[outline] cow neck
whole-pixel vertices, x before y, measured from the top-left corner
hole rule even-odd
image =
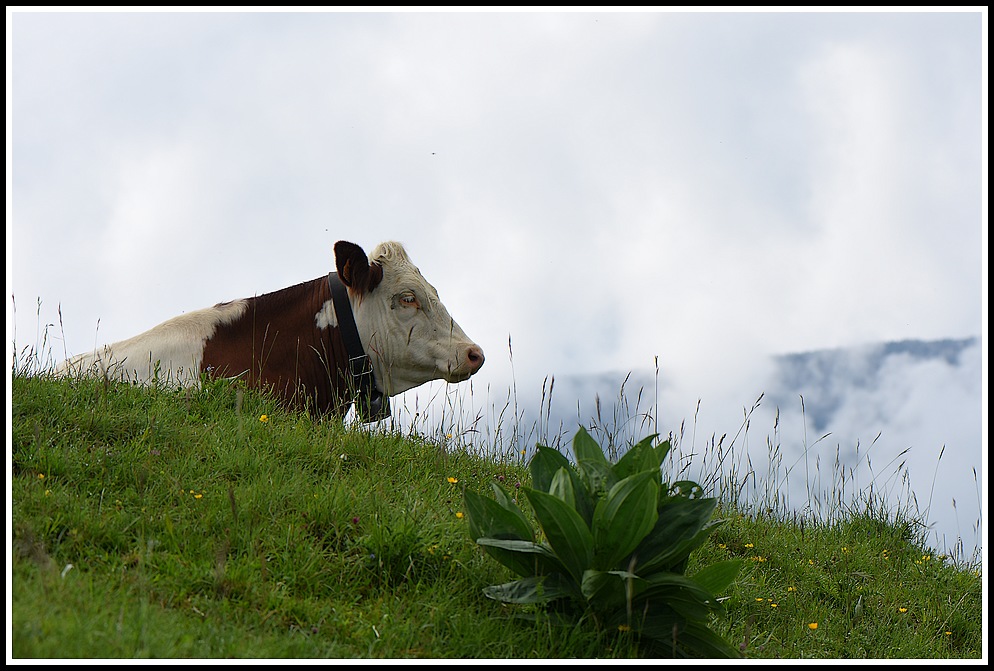
[[[372,362],[365,352],[360,338],[349,299],[347,288],[336,272],[331,272],[328,277],[338,328],[343,340],[348,357],[348,368],[352,384],[348,392],[357,394],[354,400],[358,417],[364,422],[375,422],[389,417],[389,400],[375,385]]]

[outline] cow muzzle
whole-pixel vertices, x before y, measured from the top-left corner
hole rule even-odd
[[[460,382],[468,379],[477,372],[478,372],[483,365],[485,358],[482,348],[474,344],[472,344],[461,349],[458,355],[456,365],[448,370],[448,373],[445,378],[447,382]]]

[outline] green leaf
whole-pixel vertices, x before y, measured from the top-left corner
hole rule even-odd
[[[659,488],[657,470],[649,470],[627,477],[613,486],[604,498],[597,503],[594,513],[592,527],[594,543],[594,568],[607,570],[615,567],[618,562],[629,555],[652,530],[657,521],[657,499]]]
[[[551,490],[553,477],[564,467],[569,475],[572,484],[575,508],[589,528],[593,515],[594,505],[592,493],[576,470],[562,454],[553,448],[537,445],[537,450],[529,464],[533,488],[539,491],[547,492]]]
[[[704,543],[713,530],[725,522],[723,520],[708,522],[702,530],[692,538],[683,542],[676,550],[675,556],[680,554],[684,558],[673,564],[670,570],[680,573],[685,573],[690,554]]]
[[[552,479],[561,468],[571,469],[571,465],[565,456],[553,448],[539,444],[529,463],[529,469],[532,480],[532,486],[539,491],[548,492],[551,486]]]
[[[622,479],[643,471],[652,470],[659,471],[662,463],[659,452],[653,448],[652,442],[658,434],[652,434],[631,447],[612,468],[617,479]]]
[[[744,562],[738,559],[731,559],[710,565],[693,574],[692,579],[713,595],[718,595],[725,591],[734,581]]]
[[[464,500],[467,512],[470,536],[475,540],[484,536],[498,538],[512,538],[526,540],[534,540],[533,529],[523,514],[510,500],[506,493],[494,482],[495,491],[500,490],[501,502],[484,497],[469,489],[464,489]],[[509,502],[512,507],[508,507]]]
[[[658,506],[658,519],[652,529],[632,553],[639,574],[644,575],[657,570],[670,570],[688,557],[690,552],[700,544],[706,536],[697,537],[705,529],[717,503],[717,499],[690,499],[674,498]]]
[[[509,539],[501,539],[486,537],[482,537],[476,540],[477,544],[489,547],[495,547],[517,552],[529,554],[536,554],[554,560],[558,561],[557,555],[547,546],[530,541]]]
[[[505,603],[528,604],[540,604],[562,598],[574,598],[575,594],[565,586],[562,581],[553,576],[534,576],[499,585],[493,585],[483,589],[483,594],[489,598]]]
[[[608,571],[588,570],[584,573],[581,585],[581,590],[589,605],[597,612],[607,612],[624,607],[645,587],[646,582],[634,574],[627,571]]]
[[[682,480],[671,483],[667,495],[674,498],[693,499],[699,499],[703,493],[703,488],[696,482],[688,480]]]
[[[672,446],[669,439],[659,442],[653,449],[657,454],[657,459],[660,465],[660,467],[670,451]]]
[[[689,622],[677,636],[677,644],[687,657],[706,658],[742,658],[741,654],[736,648],[716,634],[704,624],[699,622]]]
[[[568,575],[568,570],[548,546],[530,541],[482,537],[476,540],[477,544],[483,546],[488,553],[503,564],[520,575],[525,576],[544,575],[558,572]]]
[[[658,657],[687,658],[735,658],[741,656],[734,648],[700,622],[689,622],[677,612],[664,603],[656,602],[647,610],[634,610],[630,612],[619,610],[606,620],[606,627],[613,629],[621,625],[630,626],[641,638],[647,655]]]
[[[524,577],[541,575],[547,572],[543,568],[542,562],[534,556],[530,556],[496,547],[484,547],[485,552],[492,558],[518,575]],[[477,544],[487,545],[479,542],[486,539],[477,539]],[[500,541],[503,542],[528,542],[526,541]]]
[[[570,469],[564,467],[559,469],[553,478],[552,482],[549,489],[549,493],[555,496],[574,509],[576,509],[576,500]]]
[[[525,493],[534,510],[539,523],[552,549],[568,570],[570,575],[579,583],[583,573],[591,564],[593,552],[593,539],[589,529],[577,511],[553,495],[536,490],[525,488]]]
[[[516,514],[530,527],[530,524],[527,519],[517,506],[513,499],[505,489],[496,482],[491,482],[491,487],[494,493],[495,500],[504,508]]]
[[[674,573],[655,573],[646,579],[647,586],[639,595],[639,602],[650,602],[660,600],[689,620],[706,620],[712,609],[717,608],[717,603],[711,593],[691,578]]]
[[[673,634],[682,630],[686,627],[686,620],[678,613],[663,602],[659,601],[651,604],[647,609],[643,603],[641,609],[616,609],[605,621],[606,626],[613,629],[623,625],[629,626],[640,635],[649,637],[661,643],[671,644],[658,652],[671,652]]]
[[[484,497],[468,489],[464,490],[464,500],[467,513],[469,534],[476,542],[485,537],[506,540],[516,540],[531,543],[534,539],[534,532],[530,524],[521,512],[499,486],[495,486],[495,491],[502,502]],[[528,576],[541,573],[543,564],[537,564],[534,558],[519,555],[504,549],[487,547],[485,551],[497,561],[519,575]]]
[[[611,467],[601,448],[581,425],[574,438],[573,447],[577,462],[577,468],[584,483],[594,500],[616,483],[617,479]]]
[[[574,454],[578,462],[583,460],[594,462],[608,463],[602,449],[599,445],[581,425],[574,437],[573,444]]]

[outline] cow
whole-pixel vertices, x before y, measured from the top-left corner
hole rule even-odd
[[[340,240],[334,246],[336,272],[274,292],[219,304],[174,317],[136,336],[69,359],[57,371],[63,375],[93,375],[140,384],[162,381],[182,387],[196,387],[204,376],[238,378],[253,388],[267,389],[292,409],[306,410],[315,415],[344,416],[354,404],[358,420],[370,423],[389,417],[389,397],[439,378],[452,383],[463,382],[479,371],[484,362],[483,349],[467,337],[442,304],[434,287],[425,280],[400,243],[389,241],[377,245],[368,257],[360,245]]]

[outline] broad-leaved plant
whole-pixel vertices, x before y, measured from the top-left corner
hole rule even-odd
[[[538,534],[510,494],[501,486],[493,482],[493,499],[467,489],[464,493],[470,535],[492,557],[521,577],[514,581],[485,588],[486,596],[508,604],[544,604],[561,613],[592,616],[599,628],[633,632],[652,654],[680,657],[737,657],[740,653],[708,627],[711,614],[721,610],[718,598],[736,577],[741,563],[737,560],[714,563],[687,577],[688,557],[720,522],[711,519],[717,499],[701,497],[702,488],[692,481],[662,482],[661,466],[670,449],[670,441],[655,442],[655,434],[633,445],[614,465],[609,462],[597,442],[581,427],[573,438],[574,465],[556,449],[540,444],[529,463],[532,486],[522,488],[540,529]]]

